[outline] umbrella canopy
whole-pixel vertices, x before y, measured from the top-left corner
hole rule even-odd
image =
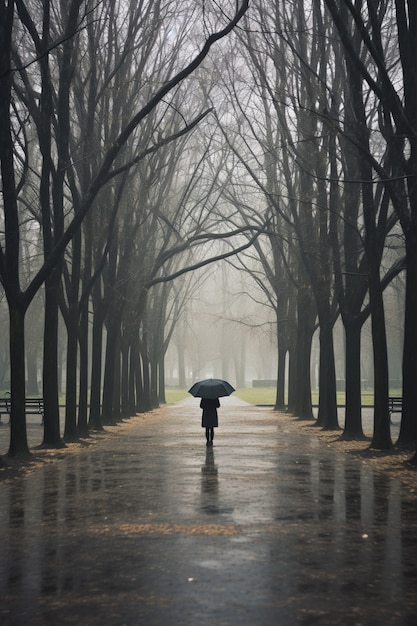
[[[228,396],[236,390],[226,381],[219,379],[207,379],[193,384],[193,386],[187,391],[195,397],[199,397],[207,399],[214,399],[219,397]]]

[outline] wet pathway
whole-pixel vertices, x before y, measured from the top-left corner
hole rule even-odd
[[[4,625],[168,625],[217,626],[378,625],[415,626],[417,622],[417,511],[402,492],[401,484],[361,462],[337,453],[312,437],[288,427],[285,418],[277,419],[272,410],[255,408],[230,398],[223,401],[213,449],[205,448],[198,401],[193,399],[131,420],[97,443],[16,479],[0,483],[0,623]]]

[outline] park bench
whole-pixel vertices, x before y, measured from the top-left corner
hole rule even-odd
[[[392,420],[392,414],[395,413],[401,413],[402,411],[402,397],[400,396],[390,396],[389,399],[389,412],[391,422]]]
[[[44,402],[43,398],[25,398],[25,414],[34,414],[41,415],[43,422],[44,414]],[[11,410],[11,397],[0,398],[0,423],[2,423],[1,420],[3,414],[10,414]]]

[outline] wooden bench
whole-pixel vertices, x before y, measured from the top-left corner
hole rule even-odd
[[[392,422],[392,414],[395,413],[402,413],[402,396],[390,396],[389,399],[389,411],[390,419]]]
[[[42,423],[44,416],[44,402],[43,398],[25,398],[25,414],[36,414],[42,416]],[[0,398],[0,424],[2,423],[1,420],[3,414],[10,414],[11,410],[11,397]]]

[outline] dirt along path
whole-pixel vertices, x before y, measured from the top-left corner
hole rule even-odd
[[[161,625],[230,626],[245,625],[414,626],[417,622],[417,508],[412,483],[401,479],[402,474],[381,471],[373,459],[344,452],[287,416],[245,404],[233,397],[222,400],[213,448],[206,448],[197,399],[191,399],[131,419],[103,434],[52,455],[42,456],[21,475],[4,476],[0,483],[0,623],[4,625]]]

